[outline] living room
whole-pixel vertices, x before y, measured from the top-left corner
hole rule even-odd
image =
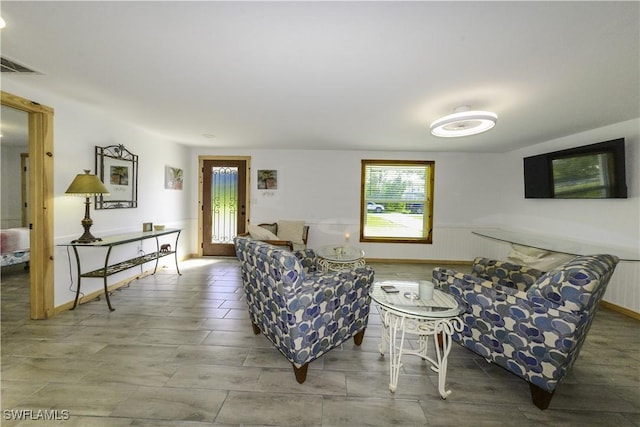
[[[613,115],[607,110],[607,125],[582,128],[576,126],[562,136],[539,137],[534,143],[523,129],[524,144],[515,141],[503,148],[477,149],[474,144],[488,144],[483,135],[463,138],[461,143],[453,142],[453,138],[437,138],[424,150],[410,147],[400,139],[371,144],[352,144],[343,149],[338,135],[334,141],[300,147],[275,144],[236,145],[216,141],[197,144],[181,142],[171,135],[105,111],[101,104],[115,102],[101,98],[104,94],[78,91],[59,93],[39,83],[40,75],[3,75],[3,91],[49,106],[54,109],[53,195],[54,199],[53,234],[56,244],[69,242],[79,234],[82,204],[78,199],[64,194],[73,177],[84,169],[94,170],[94,147],[121,144],[139,156],[138,208],[92,210],[94,235],[102,236],[139,230],[146,221],[183,229],[178,250],[182,259],[198,254],[199,230],[199,156],[249,156],[251,160],[251,182],[255,183],[257,169],[278,170],[278,189],[273,191],[251,189],[249,210],[251,223],[269,222],[281,219],[304,219],[311,228],[309,247],[318,247],[342,239],[345,231],[357,236],[360,226],[361,159],[435,160],[435,186],[433,221],[433,243],[429,245],[362,243],[368,258],[421,262],[436,260],[447,262],[470,261],[474,256],[484,254],[505,257],[509,248],[474,236],[471,230],[489,227],[535,231],[565,239],[598,243],[613,247],[637,249],[640,233],[637,219],[640,215],[638,163],[640,141],[638,110],[623,111],[617,106]],[[627,199],[589,200],[537,200],[523,198],[522,159],[526,156],[604,141],[625,137],[628,193]],[[605,299],[624,310],[640,313],[638,291],[629,279],[639,274],[637,262],[621,263]],[[68,271],[69,255],[64,247],[56,247],[54,255],[54,307],[62,307],[73,299]],[[184,190],[166,190],[163,186],[165,165],[183,169]],[[3,13],[10,23],[4,31],[6,51],[11,51],[11,12],[18,4],[7,4]],[[495,129],[484,135],[496,134],[510,123],[506,108]],[[101,284],[88,284],[86,292],[98,291]],[[638,98],[636,94],[627,93],[625,104]],[[428,123],[419,131],[428,134]],[[14,51],[13,56],[18,60],[20,52]],[[153,107],[149,105],[149,114],[153,115]],[[133,107],[122,105],[123,111]]]
[[[638,358],[640,203],[640,36],[640,5],[636,2],[85,2],[2,2],[2,55],[36,72],[2,74],[3,125],[6,103],[26,112],[31,166],[39,172],[29,198],[34,212],[32,252],[38,256],[29,273],[20,267],[2,271],[2,425],[40,424],[43,416],[64,425],[238,425],[342,426],[365,425],[638,425]],[[546,411],[532,405],[527,384],[479,355],[454,344],[449,357],[447,388],[452,394],[438,393],[439,377],[422,359],[403,358],[397,391],[390,392],[390,354],[381,355],[382,316],[373,306],[362,346],[350,339],[310,364],[307,382],[298,385],[287,360],[260,334],[254,335],[245,304],[238,259],[203,256],[201,159],[249,158],[247,218],[251,224],[302,219],[309,227],[309,249],[349,241],[363,250],[377,281],[390,279],[431,280],[433,269],[444,266],[467,272],[476,255],[506,260],[512,245],[473,233],[496,229],[522,231],[541,235],[547,244],[583,242],[602,252],[632,254],[618,264],[581,354]],[[97,237],[140,232],[151,223],[180,231],[176,263],[163,261],[157,274],[133,279],[153,271],[153,262],[110,276],[114,312],[105,305],[102,280],[82,280],[82,306],[71,311],[79,281],[70,242],[81,235],[84,198],[65,194],[73,179],[85,169],[98,174],[96,148],[121,145],[138,157],[136,208],[100,209],[90,200],[91,232]],[[432,243],[359,242],[364,207],[361,166],[364,159],[435,162]],[[524,197],[524,157],[617,139],[625,139],[627,197],[603,199],[533,199]],[[430,124],[463,104],[498,115],[494,129],[463,138],[441,138],[430,134]],[[123,259],[154,250],[152,242],[130,244],[113,252]],[[259,170],[277,171],[277,187],[260,188]],[[167,168],[182,170],[182,187],[167,186]],[[7,176],[3,158],[2,194],[14,192],[15,175]],[[83,266],[102,267],[103,253],[83,257]]]

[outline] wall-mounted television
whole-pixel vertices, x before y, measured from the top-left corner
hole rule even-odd
[[[524,158],[524,182],[525,198],[591,199],[612,198],[627,198],[626,174],[625,169],[625,142],[623,138],[613,140]]]

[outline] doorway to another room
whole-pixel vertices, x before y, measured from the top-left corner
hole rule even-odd
[[[28,183],[21,191],[21,202],[20,225],[25,224],[29,237],[29,303],[31,319],[45,319],[54,316],[53,262],[53,210],[53,109],[30,100],[2,91],[0,99],[2,106],[27,114],[27,139],[28,167],[25,171],[23,166],[24,180]],[[4,110],[8,113],[3,116],[3,134],[5,131],[4,126],[12,110]],[[24,161],[26,167],[26,156],[22,156]]]

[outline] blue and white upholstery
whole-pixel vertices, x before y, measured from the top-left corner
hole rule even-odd
[[[434,283],[448,290],[468,307],[463,315],[464,331],[454,334],[453,339],[491,362],[495,363],[529,382],[534,404],[543,410],[547,408],[558,384],[567,374],[577,358],[611,276],[618,262],[618,258],[611,255],[593,255],[577,257],[545,273],[538,270],[500,261],[477,257],[474,261],[471,275],[436,267],[433,272]]]
[[[356,345],[360,345],[367,325],[370,307],[369,291],[374,281],[374,271],[367,266],[351,270],[324,273],[315,269],[315,253],[310,249],[295,252],[248,237],[237,236],[234,240],[237,256],[241,263],[243,286],[255,334],[262,332],[285,357],[292,363],[298,383],[305,382],[308,363],[353,337]]]

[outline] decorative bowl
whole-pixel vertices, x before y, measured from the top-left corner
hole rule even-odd
[[[165,229],[165,225],[154,225],[153,227],[155,231],[163,231]]]

